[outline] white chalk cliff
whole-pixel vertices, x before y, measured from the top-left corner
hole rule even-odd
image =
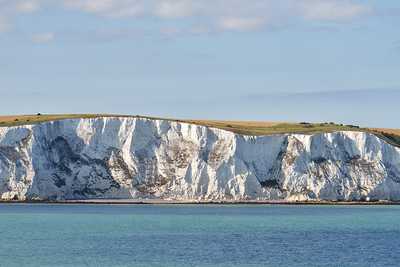
[[[389,144],[372,134],[360,132],[340,132],[309,135],[297,134],[287,134],[264,136],[245,136],[222,130],[178,122],[127,117],[116,118],[71,119],[14,127],[0,127],[0,200],[52,200],[75,199],[136,199],[151,198],[171,200],[358,200],[368,197],[372,199],[400,200],[400,149]]]

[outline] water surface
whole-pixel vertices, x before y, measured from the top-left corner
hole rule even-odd
[[[304,206],[262,205],[63,205],[38,204],[1,204],[0,209],[0,266],[400,266],[400,206]]]

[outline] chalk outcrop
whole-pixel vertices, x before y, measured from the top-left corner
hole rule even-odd
[[[53,200],[76,199],[138,199],[147,198],[171,200],[359,200],[365,199],[400,200],[400,149],[385,142],[373,134],[360,132],[339,132],[308,135],[298,134],[288,134],[265,136],[245,136],[222,130],[184,123],[138,118],[105,118],[69,119],[30,125],[0,128],[0,200]]]

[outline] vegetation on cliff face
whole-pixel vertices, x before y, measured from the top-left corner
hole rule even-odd
[[[182,120],[133,115],[121,115],[99,114],[39,114],[32,115],[0,116],[0,127],[5,126],[14,126],[39,123],[56,120],[83,118],[112,117],[131,117],[152,119],[167,120],[185,123],[189,123],[199,125],[221,129],[244,135],[260,135],[283,134],[290,133],[307,134],[342,131],[354,131],[369,132],[374,134],[380,138],[393,145],[400,147],[400,129],[367,128],[363,128],[353,125],[345,125],[332,122],[316,123],[302,122],[298,123],[278,122],[252,121],[234,121],[212,120]]]

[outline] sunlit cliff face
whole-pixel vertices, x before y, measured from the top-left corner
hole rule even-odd
[[[184,123],[138,118],[94,118],[90,119],[71,119],[24,126],[0,128],[0,199],[5,200],[52,200],[75,199],[136,199],[147,198],[169,200],[347,200],[379,199],[400,200],[400,149],[388,144],[371,133],[351,132],[322,133],[313,135],[289,134],[262,136],[244,136],[222,130]]]

